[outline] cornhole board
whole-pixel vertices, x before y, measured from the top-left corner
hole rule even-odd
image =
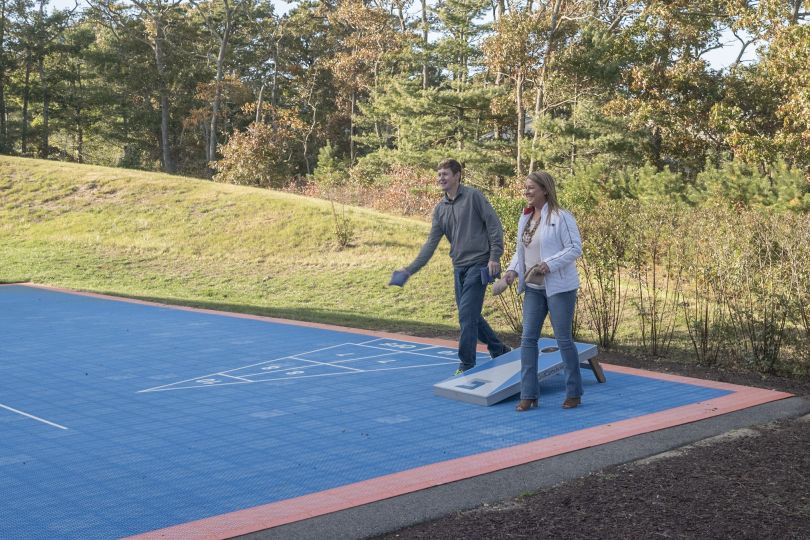
[[[483,363],[471,369],[433,385],[435,395],[479,405],[489,406],[509,398],[519,393],[521,373],[520,348]],[[555,340],[542,337],[538,342],[539,351],[538,380],[542,381],[564,370],[565,366]],[[579,355],[580,366],[592,370],[599,383],[605,382],[604,372],[595,357],[599,351],[596,345],[574,342]]]

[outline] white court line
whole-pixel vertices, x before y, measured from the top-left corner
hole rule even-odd
[[[218,375],[244,381],[247,382],[254,382],[250,380],[242,377],[231,375],[230,375],[226,372],[219,372]]]
[[[172,383],[138,391],[137,393],[149,392],[169,386],[211,377],[242,369],[258,366],[291,358],[294,358],[292,356],[275,357],[274,359],[250,364],[229,370],[219,372],[209,373],[204,375],[183,380]],[[307,354],[341,346],[344,345],[351,345],[351,343],[345,343],[338,345],[325,347],[320,349],[311,350],[301,354]],[[239,378],[236,376],[230,375],[230,377]],[[302,360],[304,359],[295,358],[297,360]]]
[[[15,413],[22,415],[41,422],[63,430],[68,430],[68,428],[63,426],[21,411],[0,403],[0,408],[3,408]]]
[[[351,375],[356,373],[346,371],[346,372],[293,376],[263,379],[250,381],[253,384],[259,384],[267,382],[280,381],[285,381],[308,378],[329,377],[336,376]],[[138,391],[138,393],[149,392],[159,392],[183,390],[198,388],[208,388],[247,383],[241,382],[228,382],[209,385],[203,385],[185,386],[173,388],[168,388],[169,385]],[[426,367],[433,367],[441,365],[452,365],[458,363],[455,359],[454,361],[437,364],[430,364],[369,369],[360,371],[357,373],[368,373],[382,371],[392,371]],[[188,379],[192,381],[198,379]]]
[[[257,375],[264,375],[268,372],[242,374],[242,376],[228,375],[231,373],[284,360],[293,360],[305,362],[312,364],[344,369],[354,373],[363,373],[367,371],[379,371],[353,368],[342,364],[365,359],[382,358],[398,354],[409,354],[423,356],[435,359],[447,360],[446,356],[423,354],[405,349],[388,348],[370,345],[375,342],[388,342],[393,343],[398,340],[382,338],[376,338],[362,342],[346,342],[314,349],[248,365],[178,381],[171,383],[137,391],[136,393],[147,393],[159,391],[218,386],[261,382],[283,379],[264,379],[257,381],[245,378]],[[304,356],[332,349],[337,349],[345,346],[355,346],[384,351],[384,353],[352,359],[334,361],[340,363],[326,362],[301,358]],[[206,385],[180,386],[187,383],[217,376],[228,377],[241,380],[239,382],[221,383]],[[413,343],[419,351],[445,348],[437,346]],[[293,366],[277,371],[281,373],[298,369],[302,366]],[[320,374],[318,375],[309,375],[303,377],[326,376],[334,374]],[[287,377],[283,380],[299,378],[304,378],[302,377]],[[456,360],[442,363],[452,363]],[[420,365],[412,367],[427,367]],[[404,369],[399,367],[390,369]],[[412,342],[402,342],[410,344]]]
[[[451,349],[451,347],[446,347],[437,345],[425,344],[415,342],[401,341],[398,343],[408,344],[411,347],[403,348],[392,346],[398,341],[393,339],[378,338],[362,342],[356,343],[353,344],[360,346],[400,352],[408,352],[412,349],[416,349],[420,351],[441,348]],[[383,345],[388,344],[393,344],[387,348],[383,346],[373,345],[371,344],[380,343]]]
[[[439,358],[444,359],[450,356],[454,356],[458,353],[453,349],[444,347],[430,347],[414,351],[408,350],[397,350],[364,344],[359,344],[359,345],[370,348],[381,350],[391,351],[392,354],[405,354],[423,356],[431,358]],[[448,353],[447,355],[431,354],[427,354],[433,349],[445,349]]]
[[[343,365],[347,363],[378,358],[383,358],[395,355],[399,353],[398,351],[393,351],[385,349],[377,349],[380,350],[385,350],[385,353],[370,355],[372,356],[363,356],[355,358],[351,358],[342,360],[336,360],[331,362],[325,361],[310,360],[296,356],[292,357],[297,359],[334,367],[344,367],[347,369],[355,369],[358,371],[363,371],[362,369],[350,368]]]
[[[291,356],[286,358],[308,363],[312,365],[308,365],[295,366],[273,370],[272,373],[282,373],[302,369],[309,367],[326,366],[335,368],[339,368],[356,372],[362,372],[363,370],[342,365],[301,358],[297,356]],[[271,371],[258,371],[260,372],[244,374],[243,377],[253,377],[259,375],[265,375]],[[362,359],[369,358],[377,358],[387,356],[385,355],[378,355],[376,356],[360,358]],[[236,368],[230,371],[235,371],[246,368]],[[257,382],[251,379],[245,379],[251,382]],[[347,360],[344,362],[349,362],[354,360]],[[271,360],[268,364],[273,364]],[[227,374],[227,372],[222,372],[223,374]]]
[[[210,373],[204,375],[183,380],[138,391],[136,393],[150,392],[170,386],[226,374],[235,371],[247,369],[247,368],[259,366],[287,359],[293,359],[299,361],[304,361],[312,363],[324,363],[306,359],[293,354],[287,356],[277,357],[271,360],[264,361],[218,372]],[[346,342],[339,344],[315,349],[296,354],[302,355],[311,354],[348,345],[358,345],[355,343]],[[390,349],[383,349],[388,352],[393,353]],[[239,378],[238,376],[228,375],[233,378]],[[343,367],[338,365],[334,365],[334,367]],[[284,368],[287,369],[296,369],[294,368]],[[343,368],[346,369],[355,369],[353,368]]]

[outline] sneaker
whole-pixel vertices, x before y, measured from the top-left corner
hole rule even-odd
[[[462,371],[460,368],[456,370],[453,375],[456,376],[461,375],[463,373],[463,369]]]
[[[503,346],[506,348],[500,354],[496,355],[491,355],[491,356],[493,359],[498,357],[499,356],[506,354],[512,351],[513,350],[512,348],[508,346]]]

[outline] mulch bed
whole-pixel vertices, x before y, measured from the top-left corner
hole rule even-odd
[[[754,427],[691,445],[657,458],[610,467],[585,477],[496,505],[488,505],[417,525],[380,537],[386,539],[444,539],[519,538],[592,539],[619,538],[629,539],[670,538],[686,539],[723,538],[748,539],[779,538],[810,539],[810,418],[804,417]],[[810,398],[810,381],[768,377],[750,373],[725,372],[672,361],[654,360],[614,353],[600,355],[602,362],[784,391]]]

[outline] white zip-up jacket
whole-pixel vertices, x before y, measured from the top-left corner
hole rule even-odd
[[[542,259],[548,266],[550,271],[544,277],[547,296],[578,289],[580,282],[575,260],[582,255],[582,245],[579,231],[572,214],[564,210],[560,210],[552,214],[550,223],[547,222],[548,204],[541,209],[541,222],[535,233],[540,238]],[[516,272],[518,276],[518,294],[523,293],[526,287],[524,276],[526,272],[525,261],[525,247],[521,240],[524,230],[532,216],[533,207],[526,208],[518,221],[517,248],[507,270]]]

